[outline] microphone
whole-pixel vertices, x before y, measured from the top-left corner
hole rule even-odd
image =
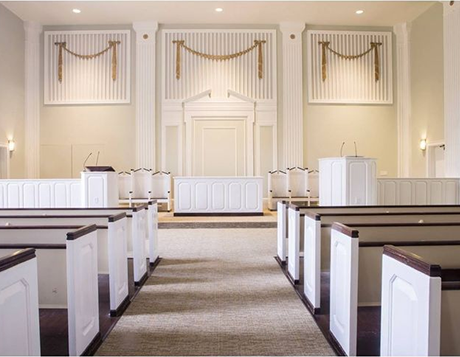
[[[90,152],[90,153],[85,160],[83,164],[83,168],[85,172],[86,164],[86,163],[91,155],[92,155],[92,152]]]
[[[343,157],[343,148],[345,144],[345,142],[343,142],[340,150],[340,157]]]
[[[357,147],[356,142],[354,142],[355,152],[355,157],[359,156],[357,154]]]
[[[96,162],[96,166],[98,166],[98,163],[100,151],[98,151]]]

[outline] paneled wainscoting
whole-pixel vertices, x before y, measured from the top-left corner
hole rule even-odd
[[[378,178],[378,201],[379,205],[425,205],[448,204],[456,204],[460,203],[459,196],[459,190],[460,180],[456,178]]]
[[[32,180],[10,179],[0,181],[0,208],[43,208],[66,207],[82,207],[81,179],[48,179]]]

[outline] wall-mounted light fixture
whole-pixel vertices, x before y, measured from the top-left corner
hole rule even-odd
[[[426,138],[424,138],[420,140],[420,149],[423,151],[425,151],[427,147],[427,142]]]
[[[8,140],[8,141],[7,145],[8,149],[9,152],[13,152],[15,149],[15,142],[12,140]]]

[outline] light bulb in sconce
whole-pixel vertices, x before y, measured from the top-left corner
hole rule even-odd
[[[15,142],[12,140],[8,140],[8,145],[7,143],[8,149],[9,152],[13,152],[15,149]]]
[[[420,149],[423,151],[425,151],[427,146],[427,142],[426,138],[422,139],[420,141]]]

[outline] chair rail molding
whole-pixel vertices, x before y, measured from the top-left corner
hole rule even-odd
[[[25,39],[25,166],[26,178],[38,178],[40,173],[39,161],[40,137],[40,70],[40,36],[43,30],[42,25],[36,22],[24,21]]]
[[[303,166],[303,82],[302,69],[303,65],[302,60],[302,33],[305,28],[305,23],[295,22],[283,22],[279,24],[282,35],[282,45],[283,51],[282,62],[283,84],[283,147],[284,167]]]
[[[148,22],[133,22],[133,28],[136,34],[136,101],[135,105],[136,109],[136,166],[155,169],[155,74],[156,38],[156,34],[158,27],[158,23],[154,21]]]
[[[393,29],[396,36],[396,56],[398,76],[397,77],[397,122],[398,144],[398,177],[410,177],[411,148],[410,144],[411,126],[411,94],[410,71],[410,30],[411,28],[409,23],[401,23],[394,26]]]
[[[460,177],[460,157],[458,154],[460,151],[460,102],[458,99],[460,96],[460,64],[458,60],[460,53],[460,4],[456,1],[451,6],[449,2],[443,2],[444,8],[444,19],[443,23],[444,29],[443,33],[444,39],[444,111],[445,149],[445,173],[446,177]]]

